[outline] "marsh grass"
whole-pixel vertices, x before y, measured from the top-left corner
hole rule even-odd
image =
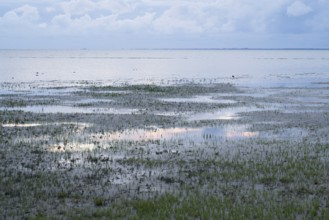
[[[46,114],[17,111],[0,111],[0,195],[1,219],[172,219],[329,219],[329,189],[328,184],[329,172],[329,151],[328,136],[322,132],[328,130],[327,113],[320,114],[317,118],[304,113],[286,114],[279,111],[267,111],[265,104],[262,111],[243,115],[242,119],[229,121],[211,120],[189,122],[180,117],[153,115],[153,109],[161,110],[174,109],[178,111],[203,111],[207,109],[220,109],[226,106],[189,103],[164,103],[157,97],[187,97],[195,95],[220,92],[238,92],[232,85],[191,85],[178,86],[132,85],[101,87],[87,87],[81,92],[72,94],[74,100],[107,91],[121,96],[108,97],[116,101],[114,105],[147,107],[138,114],[117,115],[113,114]],[[198,128],[202,126],[217,127],[229,124],[257,124],[252,131],[274,134],[277,138],[268,136],[236,139],[215,138],[212,134],[203,134],[200,141],[195,141],[191,138],[182,138],[126,140],[112,140],[111,135],[121,135],[128,130],[152,127],[168,128],[181,127]],[[301,138],[279,136],[285,132],[299,127],[311,132]],[[1,125],[12,123],[23,124],[34,123],[43,125],[34,127],[5,127]],[[280,124],[265,124],[273,120],[280,121]],[[120,93],[128,91],[134,94]]]
[[[94,197],[93,201],[95,206],[99,206],[97,207],[102,206],[105,204],[105,199],[102,197]]]
[[[259,148],[254,147],[246,153],[241,150],[232,155],[216,154],[212,157],[202,158],[195,160],[180,159],[172,163],[156,163],[134,158],[119,163],[125,166],[129,165],[137,170],[140,165],[146,166],[151,170],[155,169],[169,170],[161,174],[158,180],[168,186],[174,187],[173,191],[162,194],[154,194],[146,199],[144,198],[128,199],[123,195],[109,203],[105,203],[105,196],[92,197],[92,201],[96,209],[90,208],[76,211],[69,209],[62,215],[69,216],[76,216],[76,212],[85,217],[90,216],[97,218],[109,218],[113,219],[124,217],[135,219],[166,219],[170,218],[179,219],[183,218],[204,219],[293,219],[301,217],[308,219],[318,218],[325,219],[329,216],[327,198],[329,190],[327,184],[328,172],[328,163],[320,159],[329,155],[328,145],[298,145],[283,146],[280,150],[266,150],[257,155]],[[59,204],[65,201],[72,203],[87,203],[89,195],[94,190],[86,188],[89,193],[78,196],[78,192],[82,188],[75,189],[75,183],[84,183],[76,180],[72,182],[70,175],[58,173],[57,175],[40,172],[32,175],[18,174],[11,176],[5,176],[1,181],[1,187],[4,191],[4,197],[19,198],[25,201],[24,209],[30,209],[34,203],[52,201]],[[86,183],[102,188],[106,191],[109,186],[103,180],[113,173],[95,166]],[[47,217],[47,213],[40,212],[42,216]],[[74,177],[83,180],[83,175]],[[174,171],[170,171],[170,167],[174,167]],[[257,185],[263,186],[257,189]]]
[[[158,167],[168,162],[166,161],[158,160],[147,158],[138,158],[130,157],[132,158],[121,159],[117,160],[118,163],[131,166],[140,166],[142,165],[146,167],[152,167],[150,168]]]
[[[282,152],[263,152],[272,154],[266,158],[272,161],[288,161],[284,163],[268,163],[268,160],[256,160],[257,163],[247,161],[242,157],[238,160],[231,161],[224,158],[214,161],[210,160],[197,162],[193,166],[202,168],[202,172],[189,172],[187,178],[206,179],[205,182],[195,181],[180,189],[175,194],[169,193],[145,200],[141,199],[124,201],[124,206],[110,206],[111,213],[101,211],[96,215],[117,218],[122,217],[122,212],[126,213],[125,217],[136,219],[179,219],[183,218],[202,219],[295,219],[301,217],[308,219],[318,218],[325,219],[329,217],[327,198],[328,189],[326,183],[328,165],[319,159],[323,155],[328,155],[328,150],[320,151],[318,149],[326,149],[328,146],[317,145],[315,146],[298,146],[302,149],[296,148],[296,152],[287,149],[287,157],[281,158]],[[168,184],[174,183],[170,177],[161,177]],[[260,189],[253,188],[254,184],[264,184],[264,188]],[[197,190],[205,185],[208,187],[207,191]],[[216,190],[211,193],[211,182],[215,186]],[[217,181],[227,181],[232,184],[222,184]],[[326,190],[325,194],[319,194],[318,190]],[[218,173],[210,167],[219,167]],[[314,155],[312,149],[317,149],[318,154]],[[235,181],[242,181],[233,188]],[[258,164],[251,168],[249,163]],[[316,178],[317,184],[312,184]],[[223,169],[230,170],[223,173]],[[316,170],[316,174],[309,175]],[[324,187],[317,187],[320,183]],[[190,187],[192,183],[196,187]]]
[[[275,194],[260,192],[251,192],[244,197],[250,197],[255,199],[246,201],[238,197],[226,197],[210,195],[204,195],[197,192],[190,192],[189,196],[182,197],[170,194],[166,194],[147,200],[129,200],[109,207],[105,209],[94,211],[93,216],[100,218],[109,218],[118,219],[122,218],[135,219],[295,219],[302,216],[306,219],[315,219],[313,218],[326,219],[329,217],[329,212],[325,209],[319,210],[319,203],[316,201],[309,201],[294,199],[283,200],[278,204],[274,206],[275,202]],[[259,198],[263,199],[260,202]]]
[[[11,108],[16,107],[24,107],[28,105],[29,104],[28,102],[24,100],[14,99],[10,98],[10,99],[1,100],[0,102],[0,106],[9,107]]]
[[[153,84],[127,85],[119,86],[92,86],[86,89],[93,91],[129,91],[141,93],[153,93],[162,96],[167,96],[178,95],[183,97],[187,97],[198,94],[204,94],[218,92],[238,92],[237,88],[229,84],[212,84],[205,86],[199,84],[193,83],[186,83],[188,84],[176,85],[167,85],[165,86]]]

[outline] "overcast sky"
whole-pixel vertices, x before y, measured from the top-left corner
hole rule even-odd
[[[83,48],[94,49],[169,48],[305,48],[329,48],[329,0],[173,0],[25,0],[0,0],[0,48],[11,49],[48,49],[79,49]]]

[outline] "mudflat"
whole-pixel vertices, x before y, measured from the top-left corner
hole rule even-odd
[[[106,85],[91,81],[76,81],[64,84],[55,82],[41,83],[1,83],[0,101],[0,219],[84,219],[88,218],[129,219],[177,219],[181,218],[202,219],[300,219],[329,219],[329,131],[329,88],[327,83],[314,83],[306,87],[243,87],[228,83],[194,83],[182,81],[178,83]]]

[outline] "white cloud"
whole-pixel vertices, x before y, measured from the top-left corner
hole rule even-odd
[[[163,34],[201,34],[203,35],[236,32],[266,32],[269,25],[269,21],[274,14],[281,10],[288,0],[265,0],[261,1],[247,0],[183,0],[179,1],[175,0],[126,0],[118,1],[100,0],[96,1],[92,0],[68,0],[50,4],[50,3],[40,6],[40,10],[44,12],[41,23],[47,23],[42,27],[50,27],[54,26],[59,30],[61,26],[65,28],[69,27],[86,32],[91,28],[95,29],[100,27],[100,31],[113,30],[126,32],[130,27],[132,31],[137,32],[137,28],[142,28],[146,33]],[[81,21],[87,22],[84,25]]]
[[[135,17],[132,19],[118,19],[117,15],[112,15],[102,16],[94,18],[87,14],[79,16],[72,16],[68,14],[63,14],[55,16],[52,20],[51,23],[53,27],[57,33],[74,34],[84,34],[95,35],[103,34],[101,35],[117,32],[119,33],[122,32],[139,33],[140,32],[144,34],[147,31],[151,24],[155,14],[153,13],[145,13],[145,14]]]
[[[180,31],[190,33],[206,33],[211,34],[232,32],[237,31],[241,28],[245,31],[262,31],[266,30],[266,19],[272,15],[273,7],[269,9],[262,8],[260,3],[256,3],[250,0],[246,2],[242,3],[236,0],[226,0],[222,1],[193,1],[189,4],[174,4],[165,11],[162,14],[154,23],[158,31],[165,31],[165,33],[176,33]],[[276,4],[270,3],[275,8],[277,8]],[[278,0],[277,2],[282,2]]]
[[[45,11],[48,13],[51,13],[56,12],[56,9],[53,7],[46,7]]]
[[[97,1],[95,8],[98,10],[105,10],[109,11],[114,14],[119,14],[132,12],[137,9],[136,8],[138,5],[138,1],[114,1],[102,0],[98,2]]]
[[[90,13],[96,11],[107,11],[108,13],[117,14],[129,12],[134,10],[136,5],[137,5],[137,1],[116,1],[102,0],[98,1],[88,0],[71,0],[59,4],[65,14],[80,15],[82,15],[88,13]]]
[[[219,1],[207,0],[184,0],[180,1],[170,0],[165,1],[159,0],[112,1],[104,0],[95,1],[86,0],[72,0],[59,4],[63,14],[70,18],[66,20],[65,24],[69,25],[70,22],[75,25],[81,16],[89,15],[91,20],[84,27],[101,27],[106,26],[108,31],[112,29],[126,31],[130,28],[134,31],[138,27],[143,28],[143,32],[147,29],[147,33],[164,34],[214,34],[234,32],[236,31],[243,32],[266,32],[269,25],[269,21],[273,15],[283,8],[287,0],[278,0],[276,1],[268,0],[260,2],[251,0],[246,0],[243,2],[239,0],[223,0]],[[57,20],[56,15],[53,21]]]
[[[130,29],[131,30],[134,32],[142,31],[145,30],[152,25],[152,22],[154,18],[155,14],[153,13],[145,13],[144,15],[138,16],[133,19],[128,19],[118,20],[114,23],[118,23],[118,27],[121,28],[128,30]]]
[[[300,1],[295,1],[295,2],[288,6],[287,9],[287,14],[290,16],[300,16],[305,15],[311,12],[312,10],[313,9],[302,2]]]
[[[44,33],[48,36],[62,37],[97,36],[105,39],[111,36],[139,37],[145,41],[149,38],[170,39],[182,39],[186,38],[195,39],[216,39],[223,35],[228,36],[249,34],[253,36],[267,34],[329,33],[329,8],[328,10],[329,0],[264,0],[260,1],[250,0],[120,0],[60,0],[56,1],[46,0],[33,0],[27,1],[21,0],[14,1],[10,0],[3,0],[0,7],[0,29],[1,35],[10,37],[15,34],[19,36],[27,34],[36,35]],[[23,5],[28,1],[28,5]],[[289,16],[281,16],[285,14]]]
[[[23,23],[27,24],[28,23],[32,23],[38,21],[40,17],[39,14],[38,9],[34,7],[27,5],[23,5],[25,6],[22,6],[13,10],[9,11],[6,13],[4,15],[1,19],[3,22],[12,23]]]
[[[72,22],[71,16],[68,14],[59,14],[61,15],[56,15],[51,21],[52,25],[53,25],[61,27],[65,27],[69,26]]]
[[[198,23],[199,12],[194,9],[191,10],[191,8],[185,7],[176,7],[174,6],[169,9],[165,11],[157,18],[152,22],[153,26],[157,32],[163,33],[170,34],[177,32],[194,33],[200,33],[204,30],[203,29],[202,25]]]
[[[99,23],[97,20],[94,20],[87,14],[77,17],[72,18],[71,15],[67,14],[56,15],[51,21],[51,24],[49,28],[51,32],[55,35],[57,35],[62,36],[60,35],[69,36],[77,36],[88,35],[92,36],[96,31],[101,32],[102,30],[104,34],[105,28],[104,30],[104,25]]]
[[[65,33],[66,35],[70,33],[77,34],[80,32],[86,34],[90,31],[90,35],[97,33],[109,34],[107,32],[119,31],[127,32],[127,30],[136,31],[140,28],[144,28],[146,25],[151,26],[150,24],[155,14],[151,12],[136,12],[132,17],[126,18],[124,15],[135,11],[137,1],[115,1],[101,0],[97,1],[87,0],[70,0],[58,4],[61,14],[54,15],[50,22],[51,28],[59,33]]]
[[[41,23],[37,26],[40,28],[44,29],[48,27],[47,23]]]
[[[79,15],[87,13],[94,10],[95,8],[95,4],[93,1],[85,0],[70,0],[72,1],[67,1],[60,4],[64,12],[64,13],[68,14]]]

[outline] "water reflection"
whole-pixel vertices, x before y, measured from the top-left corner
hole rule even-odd
[[[215,99],[211,96],[194,96],[196,97],[188,98],[170,98],[160,99],[161,101],[170,102],[179,102],[196,103],[210,103],[227,104],[232,104],[236,103],[236,102],[232,100],[222,99]]]
[[[81,142],[77,140],[72,142],[68,141],[65,141],[49,145],[47,149],[51,152],[77,152],[90,151],[108,146],[110,142],[123,141],[150,142],[159,143],[165,141],[172,141],[173,144],[177,143],[182,144],[201,143],[231,140],[237,140],[256,137],[259,137],[259,132],[252,132],[248,130],[250,126],[242,125],[227,125],[219,127],[209,127],[189,128],[185,127],[177,128],[155,128],[157,127],[142,129],[127,129],[122,131],[103,133],[105,132],[91,134],[87,143]]]
[[[60,143],[55,145],[49,146],[48,150],[51,152],[67,152],[84,151],[90,151],[95,149],[97,147],[93,144],[77,143]]]
[[[91,126],[92,125],[88,123],[84,123],[68,122],[59,122],[57,123],[47,123],[43,124],[39,123],[11,123],[3,124],[0,126],[7,128],[19,127],[20,128],[38,127],[43,126],[55,126],[68,125],[73,126],[81,130],[82,129],[86,128]]]
[[[72,106],[50,105],[33,105],[35,106],[14,107],[0,107],[0,110],[19,110],[27,112],[38,113],[80,113],[89,114],[94,113],[115,114],[130,114],[137,113],[140,111],[137,109],[120,109],[116,108],[94,107],[76,107]]]
[[[247,107],[242,107],[226,108],[216,111],[212,112],[208,112],[200,113],[190,115],[185,119],[188,121],[193,121],[212,120],[235,120],[240,118],[238,113],[257,111],[261,110],[254,106],[245,106]]]
[[[212,127],[190,128],[164,128],[142,129],[128,129],[123,131],[117,132],[113,132],[103,135],[97,136],[93,136],[97,139],[100,139],[108,141],[140,141],[163,140],[182,140],[200,142],[211,139],[231,139],[248,138],[257,136],[259,132],[252,132],[248,131],[248,126],[242,125],[228,125],[220,127]]]
[[[245,85],[270,86],[274,83],[279,83],[287,80],[276,76],[270,77],[274,73],[286,73],[292,76],[291,84],[295,84],[294,80],[301,78],[305,84],[310,84],[316,77],[318,81],[327,81],[328,60],[329,54],[326,50],[319,51],[301,50],[292,51],[290,50],[268,50],[264,51],[260,50],[145,50],[93,51],[53,51],[26,51],[15,50],[11,51],[0,51],[1,62],[0,69],[0,73],[9,73],[0,75],[0,82],[27,81],[40,80],[45,81],[56,80],[60,79],[65,80],[115,80],[130,79],[133,83],[141,77],[146,78],[158,79],[161,78],[166,80],[176,78],[177,74],[181,78],[197,79],[201,76],[208,79],[219,77],[225,81],[231,81],[232,73],[237,77],[234,81]],[[299,75],[306,73],[325,73],[322,75]],[[240,78],[240,77],[246,75],[251,77]],[[37,77],[36,72],[40,73]]]
[[[201,113],[195,114],[189,117],[188,120],[189,121],[194,121],[211,120],[232,120],[237,119],[239,118],[235,112],[227,111],[221,111],[217,112],[213,112]]]
[[[32,124],[3,124],[0,126],[9,128],[14,127],[35,127],[42,126],[42,124],[34,123],[30,123]]]

